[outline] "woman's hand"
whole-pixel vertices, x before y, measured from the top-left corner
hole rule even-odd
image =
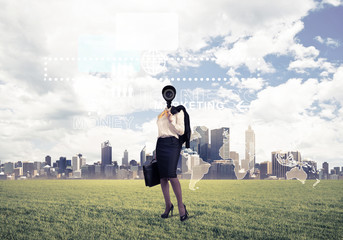
[[[171,113],[169,109],[168,108],[167,113],[169,115],[167,115],[170,122],[172,122],[174,118],[174,117]]]

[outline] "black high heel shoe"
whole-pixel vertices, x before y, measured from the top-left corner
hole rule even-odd
[[[185,204],[183,204],[185,209],[185,214],[182,216],[180,216],[180,221],[184,221],[184,220],[188,219],[188,210],[187,212]]]
[[[170,210],[171,212],[171,217],[173,215],[173,211],[174,207],[173,204],[172,204],[168,212],[161,215],[162,218],[168,218],[169,214]]]

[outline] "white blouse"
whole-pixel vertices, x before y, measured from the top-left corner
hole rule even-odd
[[[158,133],[158,137],[163,137],[161,138],[167,137],[174,136],[179,139],[179,135],[183,135],[185,130],[184,121],[184,114],[183,110],[179,110],[181,111],[171,116],[171,121],[169,121],[167,114],[164,114],[159,120],[157,116]],[[171,109],[171,107],[168,109],[166,106],[165,110],[169,110]]]

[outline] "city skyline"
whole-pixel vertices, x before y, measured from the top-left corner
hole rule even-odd
[[[189,178],[194,164],[200,164],[201,154],[205,154],[206,159],[203,163],[210,163],[208,171],[203,168],[203,173],[198,176],[203,175],[204,179],[246,179],[259,177],[258,179],[271,178],[287,178],[286,175],[291,172],[290,176],[297,176],[303,179],[297,179],[303,181],[304,177],[311,179],[338,179],[341,172],[339,167],[333,167],[329,173],[327,161],[322,164],[322,168],[318,168],[317,162],[310,159],[302,158],[300,151],[272,151],[270,161],[264,161],[260,163],[256,163],[255,152],[255,134],[250,124],[245,132],[245,155],[240,162],[239,154],[230,148],[230,128],[226,127],[222,127],[217,129],[209,129],[205,126],[195,126],[191,135],[190,149],[183,148],[178,165],[179,173],[183,174],[183,177]],[[86,159],[81,153],[74,155],[69,161],[66,157],[62,156],[52,164],[51,160],[51,156],[47,155],[44,162],[31,161],[15,162],[17,163],[6,162],[3,166],[1,174],[15,172],[16,177],[23,175],[26,176],[26,172],[31,176],[32,172],[39,171],[42,163],[44,167],[43,175],[48,174],[48,176],[56,174],[76,178],[91,176],[99,178],[127,178],[128,176],[142,178],[142,167],[146,160],[152,160],[154,156],[150,153],[146,154],[146,145],[140,152],[140,160],[138,161],[133,159],[129,162],[129,153],[126,149],[124,150],[121,165],[116,161],[112,161],[112,147],[109,141],[107,140],[101,143],[101,161],[94,162],[93,165],[87,164]],[[296,170],[298,165],[304,172]],[[14,168],[14,165],[22,168]],[[53,170],[57,167],[57,171]]]
[[[204,150],[202,152],[197,148],[199,155],[202,155],[204,151],[211,160],[214,157],[221,159],[219,155],[219,149],[222,145],[221,146],[218,142],[215,146],[217,150],[218,147],[218,153],[213,153],[208,150],[208,146],[212,144],[209,140],[213,138],[211,134],[218,135],[222,135],[224,130],[228,132],[228,147],[225,151],[227,156],[230,151],[231,153],[230,147],[231,141],[229,132],[232,130],[230,127],[222,127],[214,129],[210,129],[205,126],[195,126],[192,131],[192,134],[194,134],[196,130],[200,135],[198,139],[196,144],[200,144]],[[233,148],[232,151],[239,156],[245,156],[239,158],[239,163],[240,167],[247,166],[246,169],[251,169],[252,165],[248,167],[246,164],[247,154],[250,147],[250,151],[255,153],[255,134],[250,124],[249,124],[247,129],[243,131],[245,132],[244,139],[245,139],[244,152],[240,151],[239,153],[237,149]],[[121,158],[113,161],[123,164],[122,162],[124,159],[127,167],[132,159],[133,160],[137,161],[140,165],[141,161],[141,151],[139,151],[139,154],[135,153],[131,154],[135,156],[135,155],[140,157],[136,159],[132,158],[129,159],[127,147],[123,149],[125,150],[121,152]],[[102,149],[106,146],[111,150],[107,150],[109,155],[107,156],[109,164],[112,160],[112,148],[109,140],[107,140],[101,144],[101,153],[105,150]],[[256,159],[256,155],[252,153],[252,158],[254,163],[258,163],[268,161],[268,158],[264,159]],[[96,160],[92,160],[88,158],[88,163],[94,163],[102,161],[102,154],[100,154],[100,158]],[[282,150],[278,149],[271,152],[280,151],[301,151],[298,149],[288,149]],[[326,161],[322,161],[319,159],[312,159],[305,156],[306,159],[315,160],[318,164],[322,164]],[[146,146],[145,144],[143,150],[149,154],[153,154],[154,149],[148,153],[146,150]],[[51,155],[45,155],[45,158],[50,157],[51,162]],[[24,160],[27,161],[35,161],[33,160]],[[192,140],[191,142],[191,149],[192,147]],[[12,162],[10,161],[3,161],[6,162]],[[0,163],[2,162],[0,158]],[[60,158],[61,156],[56,157]],[[204,160],[206,161],[206,157]]]

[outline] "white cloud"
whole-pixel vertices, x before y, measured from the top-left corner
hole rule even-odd
[[[335,6],[336,7],[340,6],[338,5],[343,5],[343,1],[341,0],[322,0],[320,3],[321,7],[322,7],[326,4]]]
[[[208,1],[167,1],[150,0],[142,2],[132,0],[120,2],[105,1],[100,4],[94,1],[76,0],[65,2],[38,1],[24,8],[21,1],[7,1],[0,10],[0,19],[2,23],[0,27],[1,40],[0,49],[0,113],[0,149],[2,161],[33,160],[42,161],[44,156],[48,154],[52,155],[55,161],[60,155],[70,157],[79,152],[83,153],[91,163],[100,159],[100,143],[109,138],[113,146],[114,160],[120,161],[124,150],[129,149],[130,159],[139,160],[139,151],[146,142],[148,151],[153,151],[157,133],[156,118],[158,111],[151,106],[161,102],[161,87],[169,82],[161,82],[141,72],[132,76],[121,76],[115,80],[103,79],[98,76],[87,76],[76,71],[70,73],[76,80],[69,82],[43,82],[44,57],[77,57],[78,37],[85,34],[100,36],[114,33],[116,13],[145,12],[170,12],[178,14],[179,24],[179,56],[216,57],[215,62],[221,66],[229,69],[228,74],[233,78],[231,83],[239,89],[259,91],[258,98],[251,103],[249,112],[237,111],[237,106],[243,101],[248,102],[235,91],[221,86],[216,90],[203,89],[204,94],[209,94],[209,98],[231,103],[228,109],[189,109],[192,126],[204,125],[212,129],[221,126],[231,127],[232,147],[243,155],[244,151],[244,131],[249,123],[253,123],[257,138],[258,161],[270,160],[270,151],[282,148],[290,148],[297,138],[299,149],[306,155],[329,159],[342,155],[337,138],[342,135],[341,127],[342,109],[335,110],[341,118],[333,117],[331,123],[324,120],[319,116],[331,116],[322,102],[323,111],[316,116],[306,115],[306,109],[311,109],[313,101],[317,98],[321,100],[333,97],[335,101],[342,101],[341,89],[342,69],[338,70],[333,79],[329,79],[320,83],[316,80],[305,80],[293,79],[276,87],[267,86],[263,79],[253,77],[242,79],[235,78],[239,75],[237,68],[246,65],[251,72],[271,73],[275,71],[274,66],[263,58],[269,54],[281,55],[293,54],[295,61],[292,66],[299,71],[309,66],[320,67],[326,64],[322,69],[331,73],[336,70],[327,61],[318,59],[319,51],[313,47],[305,47],[298,43],[295,37],[304,27],[301,19],[316,7],[316,2],[308,0],[274,1],[270,0],[256,1]],[[109,114],[130,114],[150,109],[153,113],[150,121],[146,120],[138,130],[118,128],[95,128],[80,130],[72,129],[73,116],[82,116],[88,112],[96,112],[100,115]],[[71,63],[63,62],[59,69],[48,68],[51,76],[64,73]],[[225,40],[223,45],[209,50],[209,40],[220,36]],[[199,67],[199,63],[186,59],[182,66]],[[132,89],[133,97],[124,97],[125,90]],[[178,68],[180,64],[171,62],[169,66]],[[332,45],[332,40],[326,40]]]
[[[326,101],[330,100],[337,101],[343,106],[343,93],[342,95],[343,89],[343,80],[342,82],[343,76],[343,65],[341,65],[337,70],[333,76],[332,80],[325,80],[321,82],[319,86],[320,90],[318,94],[319,98],[323,101]]]
[[[328,73],[332,73],[336,70],[335,66],[331,63],[325,60],[328,60],[324,58],[319,58],[316,60],[313,58],[304,58],[302,59],[298,59],[294,61],[290,62],[290,63],[287,69],[289,70],[293,70],[299,73],[304,73],[307,71],[314,69],[321,69]]]
[[[266,122],[294,122],[299,121],[303,118],[302,114],[306,114],[306,109],[310,108],[314,100],[315,95],[317,91],[318,85],[318,81],[315,79],[310,79],[302,83],[302,79],[289,79],[286,83],[273,87],[270,86],[261,91],[257,95],[257,100],[252,101],[250,107],[251,114],[255,117],[262,120]]]
[[[340,46],[341,45],[340,41],[332,38],[328,37],[324,39],[320,36],[316,36],[314,39],[318,41],[319,43],[324,44],[327,46],[334,48],[336,48]]]

